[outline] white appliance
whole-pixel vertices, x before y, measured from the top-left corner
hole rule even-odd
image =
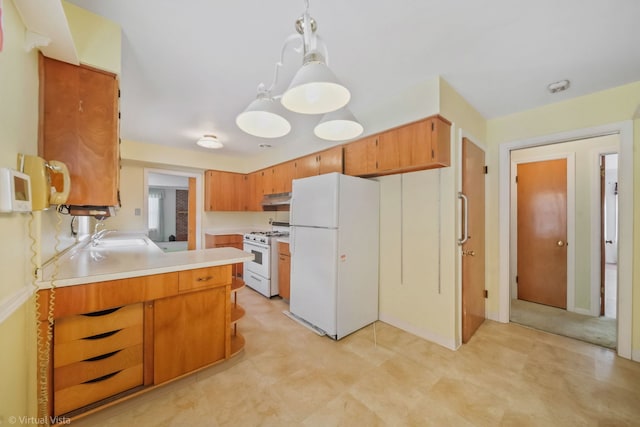
[[[254,259],[244,263],[244,278],[245,284],[265,296],[269,298],[278,294],[278,260],[277,237],[289,236],[288,227],[281,226],[278,230],[275,226],[272,231],[254,231],[243,235],[243,251],[254,254]]]
[[[377,320],[378,316],[379,211],[379,185],[377,181],[331,173],[293,181],[290,221],[291,276],[290,283],[290,312],[294,318],[300,319],[335,339],[339,339]]]

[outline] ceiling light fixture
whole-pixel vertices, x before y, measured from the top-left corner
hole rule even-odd
[[[206,134],[208,135],[204,135],[195,143],[198,145],[206,148],[213,149],[218,149],[223,147],[223,145],[217,138],[217,136],[210,134]]]
[[[345,107],[345,108],[325,114],[318,124],[314,129],[314,134],[320,138],[332,141],[340,141],[354,138],[363,133],[363,127],[355,118],[349,109]]]
[[[286,39],[281,50],[280,61],[276,63],[273,81],[268,89],[262,82],[258,87],[258,96],[236,119],[236,123],[240,129],[251,135],[267,138],[276,138],[288,134],[291,128],[289,121],[285,118],[286,110],[278,111],[278,106],[283,106],[290,111],[302,114],[324,114],[339,110],[347,105],[351,97],[350,91],[340,83],[328,66],[326,46],[316,34],[317,23],[309,14],[309,1],[305,0],[305,11],[295,24],[296,32]],[[279,68],[283,66],[284,52],[294,42],[301,42],[301,46],[293,49],[303,54],[302,65],[290,83],[288,89],[281,95],[273,95],[272,92],[277,83]],[[363,128],[351,113],[346,110],[349,114],[342,125],[352,124],[351,132],[321,131],[332,125],[324,123],[325,119],[319,124],[320,131],[314,131],[319,138],[335,141],[347,139],[362,133]],[[340,123],[333,123],[334,128]],[[359,132],[352,130],[360,128]]]

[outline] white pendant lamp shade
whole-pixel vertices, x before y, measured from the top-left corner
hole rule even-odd
[[[289,86],[288,90],[283,94],[281,101],[284,107],[295,112],[305,114],[322,114],[340,109],[350,101],[350,91],[340,83],[334,74],[324,62],[322,56],[316,53],[311,53],[306,57],[303,65],[297,72]]]
[[[313,129],[316,136],[322,139],[332,141],[339,141],[351,139],[361,135],[364,129],[362,125],[357,121],[353,115],[347,108],[345,108],[326,114],[321,120],[319,124]]]
[[[223,147],[223,144],[219,141],[215,135],[205,135],[197,141],[196,144],[203,147],[213,149],[218,149]]]
[[[236,117],[236,123],[240,129],[251,135],[266,138],[278,138],[286,135],[291,131],[291,126],[289,122],[277,112],[279,107],[276,101],[271,98],[265,97],[258,97],[240,114]]]

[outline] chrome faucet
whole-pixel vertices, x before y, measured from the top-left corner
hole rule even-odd
[[[104,227],[106,225],[102,222],[97,222],[94,228],[94,232],[91,237],[92,246],[96,246],[98,245],[101,238],[111,230],[104,228],[101,230],[99,230],[100,227]]]

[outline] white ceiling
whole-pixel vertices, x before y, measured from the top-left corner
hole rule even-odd
[[[367,126],[367,113],[390,97],[440,74],[485,117],[489,119],[640,80],[640,0],[491,0],[485,1],[463,0],[432,1],[410,0],[310,0],[310,14],[318,22],[318,34],[327,44],[330,67],[353,94],[348,108]],[[285,38],[294,32],[294,23],[304,10],[304,0],[253,0],[241,1],[191,0],[182,2],[163,0],[70,0],[70,2],[118,23],[122,27],[121,134],[123,139],[201,150],[193,143],[203,133],[215,133],[225,145],[221,155],[252,155],[261,153],[260,142],[276,146],[295,141],[315,139],[312,130],[320,117],[291,114],[292,132],[284,138],[270,140],[249,136],[236,127],[235,118],[255,97],[258,83],[270,84]],[[301,55],[291,50],[284,56],[284,65],[275,93],[282,93],[301,62]],[[545,89],[549,83],[564,79],[572,81],[569,91],[552,95]]]

